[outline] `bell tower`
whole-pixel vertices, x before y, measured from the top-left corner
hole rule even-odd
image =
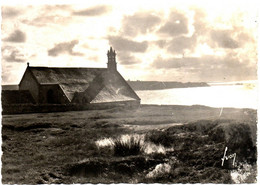
[[[116,55],[115,49],[114,51],[112,48],[111,46],[109,51],[108,49],[107,55],[108,59],[107,67],[109,71],[117,71]]]

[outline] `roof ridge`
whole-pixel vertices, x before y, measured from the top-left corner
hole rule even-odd
[[[27,68],[44,68],[49,69],[53,68],[58,69],[108,69],[104,67],[104,68],[90,67],[53,67],[39,66],[30,66]]]

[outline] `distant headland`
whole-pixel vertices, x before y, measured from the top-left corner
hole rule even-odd
[[[173,81],[173,82],[154,81],[142,81],[136,80],[138,81],[133,81],[127,80],[128,84],[133,88],[131,89],[138,90],[158,90],[163,89],[180,88],[197,87],[206,87],[211,86],[205,82],[189,82],[185,83]]]

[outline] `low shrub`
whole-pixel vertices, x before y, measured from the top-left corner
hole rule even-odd
[[[168,132],[162,131],[152,131],[151,133],[147,134],[145,140],[146,138],[146,140],[158,145],[162,145],[166,147],[170,147],[174,141],[174,139],[171,135],[170,136]]]
[[[224,142],[227,147],[229,148],[229,152],[236,153],[240,161],[244,161],[245,160],[250,163],[255,163],[257,157],[256,150],[256,143],[254,143],[252,136],[253,135],[249,124],[245,123],[222,123],[217,126],[209,132],[210,139],[215,141],[218,142]]]

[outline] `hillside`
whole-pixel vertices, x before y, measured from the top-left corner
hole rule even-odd
[[[209,86],[207,83],[203,82],[189,82],[185,83],[179,82],[169,82],[151,81],[127,81],[130,86],[135,90],[156,90],[163,89],[180,88],[197,87],[204,87]]]
[[[183,183],[212,183],[216,184],[245,183],[256,183],[256,126],[257,110],[225,108],[219,117],[221,109],[202,106],[141,106],[136,109],[114,108],[105,110],[77,111],[54,113],[43,113],[8,115],[3,115],[2,122],[2,184],[84,184],[89,183],[93,184],[100,183],[104,184],[123,183],[157,183],[170,184]],[[220,164],[226,146],[228,147],[227,156],[236,153],[236,165],[232,165],[232,159],[226,159],[224,165]]]
[[[2,85],[2,90],[18,90],[19,88],[19,86],[17,85]]]

